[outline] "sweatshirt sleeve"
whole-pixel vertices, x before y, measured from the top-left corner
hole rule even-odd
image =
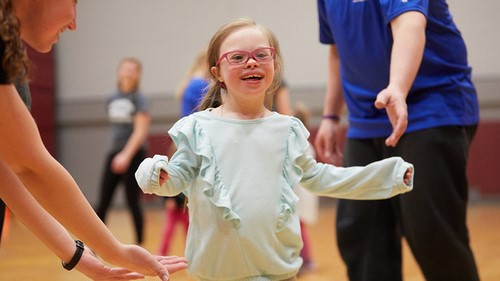
[[[137,183],[144,193],[165,196],[175,196],[182,192],[188,195],[188,188],[193,180],[197,176],[201,158],[197,153],[199,144],[196,139],[196,135],[195,122],[192,118],[184,117],[175,124],[169,131],[169,133],[177,147],[176,151],[170,160],[165,155],[156,155],[151,158],[147,158],[143,160],[135,174]],[[159,177],[162,170],[168,174],[169,178],[160,186],[159,181]]]
[[[304,156],[296,159],[297,165],[301,167],[303,171],[301,183],[304,187],[313,193],[318,195],[338,198],[366,200],[386,199],[412,190],[413,186],[413,181],[414,169],[413,165],[405,161],[399,157],[393,157],[372,163],[366,166],[358,166],[345,168],[317,162],[311,157]],[[406,185],[403,180],[405,174],[408,169],[412,169],[412,175],[409,185]]]

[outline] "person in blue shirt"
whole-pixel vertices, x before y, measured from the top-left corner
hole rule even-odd
[[[329,45],[329,73],[322,121],[315,141],[318,154],[332,163],[343,157],[339,147],[339,117],[346,103],[349,123],[343,164],[347,166],[360,165],[397,155],[414,164],[416,171],[414,192],[385,200],[365,201],[339,200],[336,224],[339,250],[348,270],[349,280],[402,280],[401,237],[406,239],[426,280],[479,280],[477,267],[470,247],[466,219],[468,188],[466,174],[467,154],[479,120],[477,93],[471,79],[471,68],[468,64],[466,46],[449,10],[445,0],[387,1],[346,1],[318,0],[319,34],[320,42]]]
[[[193,63],[186,72],[176,91],[176,97],[181,103],[181,116],[184,117],[196,111],[202,99],[208,90],[209,82],[209,74],[208,72],[206,48],[202,48],[197,55]]]

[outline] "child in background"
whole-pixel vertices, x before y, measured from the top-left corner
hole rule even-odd
[[[294,115],[293,110],[291,104],[291,98],[289,92],[287,83],[285,79],[282,79],[282,80],[277,89],[273,95],[273,101],[272,99],[273,104],[267,107],[272,110],[284,115]]]
[[[183,228],[184,234],[187,235],[189,224],[189,218],[187,208],[185,208],[185,196],[181,193],[177,195],[172,197],[165,197],[164,203],[164,207],[165,213],[164,227],[162,231],[161,239],[158,251],[158,255],[165,255],[170,252],[172,240],[176,225],[180,223]]]
[[[302,263],[300,252],[302,245],[299,219],[296,211],[297,197],[294,190],[298,183],[317,195],[355,199],[378,199],[387,198],[412,190],[413,166],[398,157],[390,158],[361,167],[342,168],[316,162],[307,152],[309,132],[297,118],[269,111],[265,105],[272,96],[281,80],[283,69],[280,48],[276,37],[270,30],[248,18],[239,18],[221,27],[212,38],[208,47],[208,63],[211,73],[210,87],[201,104],[200,111],[179,120],[169,132],[178,149],[169,161],[166,156],[156,155],[143,161],[136,173],[136,179],[145,193],[153,193],[163,196],[173,196],[182,192],[188,197],[190,224],[187,238],[186,255],[189,262],[188,272],[199,280],[295,280]]]

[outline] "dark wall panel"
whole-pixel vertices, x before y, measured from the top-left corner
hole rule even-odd
[[[44,143],[47,148],[52,155],[56,157],[56,138],[55,117],[56,107],[54,67],[54,51],[45,54],[39,53],[28,47],[28,55],[32,63],[32,72],[30,78],[30,87],[32,99],[32,104],[31,111],[34,118],[40,131],[41,136]]]

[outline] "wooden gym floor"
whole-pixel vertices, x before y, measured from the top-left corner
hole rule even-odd
[[[11,215],[7,231],[0,247],[0,280],[11,281],[26,280],[49,281],[55,281],[70,280],[74,281],[89,280],[77,271],[68,272],[61,268],[60,261],[46,247]],[[481,280],[486,281],[500,281],[500,201],[494,200],[486,202],[471,202],[469,206],[468,219],[472,247],[480,270]],[[313,256],[316,266],[315,270],[299,277],[299,281],[340,281],[347,280],[344,267],[336,247],[333,222],[335,210],[334,201],[322,202],[318,222],[314,225],[309,227],[310,232]],[[145,209],[146,223],[145,242],[144,247],[152,252],[156,251],[163,222],[163,210],[159,207],[150,207]],[[108,226],[117,238],[126,243],[133,243],[134,240],[130,216],[126,209],[112,210],[108,218]],[[405,281],[417,281],[424,280],[408,248],[404,244],[404,275]],[[183,255],[183,234],[180,226],[175,233],[172,254]],[[194,280],[188,276],[186,270],[172,275],[172,281],[190,281]],[[144,280],[160,280],[149,277]]]

